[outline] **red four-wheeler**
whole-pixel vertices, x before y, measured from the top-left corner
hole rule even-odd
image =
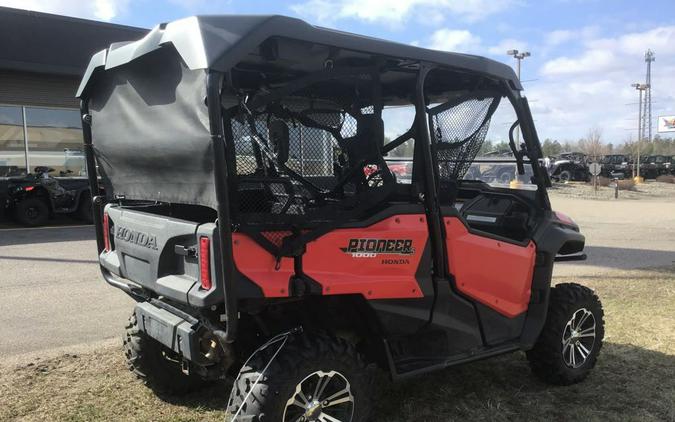
[[[100,265],[105,280],[137,300],[123,343],[130,368],[154,388],[180,394],[214,380],[235,376],[228,407],[237,420],[296,421],[366,421],[373,406],[371,380],[376,367],[399,379],[517,350],[526,351],[534,374],[553,384],[572,384],[585,378],[595,363],[603,341],[603,310],[592,290],[576,284],[550,285],[555,256],[581,253],[585,239],[572,219],[552,211],[547,194],[548,176],[538,163],[542,155],[530,111],[516,76],[510,67],[481,57],[434,51],[312,26],[296,19],[278,16],[197,16],[158,26],[138,42],[115,44],[93,56],[80,87],[86,156],[94,199]],[[532,173],[529,190],[508,189],[462,178],[485,139],[491,118],[500,103],[514,112],[525,143],[511,146],[519,174]],[[385,161],[387,154],[407,142],[415,143],[411,180],[400,184]],[[387,109],[409,107],[409,129],[385,145]],[[98,195],[97,170],[106,191]]]

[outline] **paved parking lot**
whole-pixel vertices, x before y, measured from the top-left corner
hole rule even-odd
[[[49,228],[0,230],[0,307],[3,311],[0,316],[0,356],[17,356],[29,353],[45,353],[49,350],[68,348],[118,337],[133,305],[133,301],[121,292],[106,285],[101,279],[96,262],[96,251],[93,226],[70,226]],[[588,261],[559,263],[555,271],[556,275],[569,276],[571,280],[594,276],[614,270],[667,266],[675,262],[675,200],[647,201],[593,201],[553,196],[552,200],[555,208],[570,215],[580,224],[587,239]]]
[[[99,276],[93,226],[66,227],[0,230],[0,334],[0,355],[5,356],[21,354],[105,339],[118,335],[132,307],[132,301],[125,294],[107,286]]]

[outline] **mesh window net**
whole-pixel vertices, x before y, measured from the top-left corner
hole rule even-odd
[[[439,167],[440,176],[442,180],[460,180],[468,170],[482,146],[488,131],[491,118],[499,103],[500,98],[497,94],[485,96],[461,99],[439,105],[430,109],[429,113],[437,162]]]

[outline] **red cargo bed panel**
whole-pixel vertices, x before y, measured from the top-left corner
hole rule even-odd
[[[389,217],[368,227],[337,229],[307,244],[307,250],[303,257],[303,269],[306,274],[322,285],[324,295],[341,294],[361,294],[368,299],[418,298],[423,296],[415,276],[428,238],[426,218],[422,213]]]

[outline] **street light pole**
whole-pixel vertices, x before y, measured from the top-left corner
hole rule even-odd
[[[636,179],[639,183],[640,177],[640,155],[642,136],[642,110],[643,96],[643,92],[650,88],[648,84],[633,83],[635,84],[630,85],[639,91],[639,106],[638,129],[638,138],[637,155],[636,162],[637,170]]]
[[[507,55],[511,56],[515,58],[517,62],[516,69],[517,76],[519,81],[521,80],[521,61],[527,57],[531,56],[531,52],[520,52],[514,49],[507,51]],[[520,130],[519,125],[516,129],[516,145],[520,145]]]

